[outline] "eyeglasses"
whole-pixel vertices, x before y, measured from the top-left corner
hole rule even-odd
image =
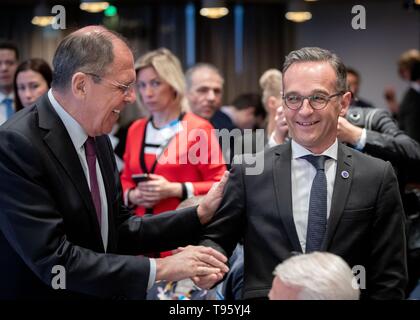
[[[85,72],[84,73],[98,79],[100,81],[104,80],[106,81],[117,88],[122,92],[124,96],[128,96],[132,89],[134,88],[135,82],[131,83],[127,85],[121,83],[115,80],[112,80],[105,78],[93,73],[89,73]]]
[[[316,110],[320,110],[325,108],[330,100],[333,98],[344,94],[344,92],[341,92],[330,95],[326,95],[321,93],[313,94],[308,96],[304,96],[297,94],[288,94],[282,97],[285,104],[289,109],[293,110],[297,110],[301,108],[305,99],[307,99],[311,107]]]

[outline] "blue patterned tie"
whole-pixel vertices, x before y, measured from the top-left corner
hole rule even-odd
[[[6,107],[6,114],[8,120],[12,115],[14,113],[13,104],[13,99],[9,98],[5,98],[2,102]]]
[[[310,199],[308,217],[308,221],[306,243],[306,252],[319,251],[321,248],[322,243],[325,234],[327,222],[327,182],[324,167],[327,156],[320,156],[309,155],[302,157],[313,165],[317,171],[312,184],[310,195]]]

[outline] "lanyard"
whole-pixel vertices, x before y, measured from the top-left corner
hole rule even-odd
[[[143,138],[140,155],[139,158],[142,171],[147,174],[155,172],[156,166],[160,157],[164,152],[172,140],[177,134],[173,135],[163,146],[159,146],[161,147],[161,152],[157,155],[155,160],[150,170],[147,168],[145,160],[145,159],[146,137],[148,124],[153,120],[153,117],[151,117],[146,124],[144,130]],[[181,113],[178,119],[174,120],[166,126],[171,126],[177,123],[182,120],[185,114],[186,113]]]

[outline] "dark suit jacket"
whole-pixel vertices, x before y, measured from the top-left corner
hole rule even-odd
[[[326,236],[322,250],[334,253],[342,257],[350,266],[361,265],[366,268],[366,290],[362,290],[363,297],[382,299],[400,299],[404,297],[404,289],[406,282],[406,255],[404,225],[404,216],[396,178],[391,165],[379,159],[372,158],[339,143],[337,170]],[[263,154],[258,155],[264,163],[264,172],[259,175],[245,175],[245,165],[233,165],[221,205],[212,222],[206,226],[201,243],[215,248],[230,255],[239,238],[244,237],[244,256],[245,262],[243,295],[245,299],[267,297],[273,278],[273,272],[276,265],[291,256],[292,252],[302,252],[293,218],[291,187],[291,144],[287,143],[270,149]],[[349,174],[349,178],[343,178],[341,174],[345,169]]]
[[[419,124],[420,122],[420,93],[412,88],[410,88],[405,94],[403,99],[400,105],[399,116],[399,123],[400,129],[404,130],[408,135],[420,143],[420,128]]]
[[[0,128],[0,298],[53,298],[76,297],[76,293],[104,298],[119,297],[141,299],[145,297],[149,274],[149,259],[139,256],[132,256],[148,252],[158,252],[184,245],[202,229],[194,209],[144,218],[134,217],[122,207],[121,188],[112,148],[107,136],[97,137],[97,154],[103,177],[107,196],[109,232],[107,253],[105,254],[89,188],[78,157],[67,131],[45,95],[36,106],[22,110]],[[66,271],[66,290],[53,290],[51,286],[53,265],[63,265]]]

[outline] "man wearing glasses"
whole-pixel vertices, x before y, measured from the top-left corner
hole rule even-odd
[[[340,256],[358,273],[362,299],[403,299],[407,279],[404,225],[404,215],[395,175],[390,163],[370,157],[345,146],[337,141],[337,129],[338,117],[346,114],[351,98],[351,93],[347,91],[345,66],[335,54],[321,48],[303,48],[289,54],[286,58],[283,69],[283,94],[285,118],[289,129],[290,141],[265,151],[263,173],[256,176],[246,175],[245,165],[233,165],[224,197],[214,219],[205,229],[200,243],[216,248],[229,256],[240,238],[244,236],[244,254],[245,258],[243,299],[263,299],[267,297],[271,286],[275,266],[292,255],[320,251],[327,251]],[[214,283],[205,276],[194,278],[199,286],[210,286]]]
[[[202,224],[209,222],[221,199],[226,175],[219,186],[211,190],[198,207],[147,218],[135,217],[122,206],[122,192],[113,152],[107,135],[117,120],[121,110],[135,99],[133,88],[135,77],[133,56],[124,39],[101,26],[89,26],[70,34],[60,44],[53,59],[54,71],[52,89],[32,108],[28,108],[2,126],[0,132],[0,299],[43,299],[90,298],[143,299],[155,280],[179,280],[196,275],[208,275],[218,281],[228,269],[225,264],[226,258],[214,249],[189,246],[170,257],[162,259],[148,259],[140,254],[171,250],[196,240]]]

